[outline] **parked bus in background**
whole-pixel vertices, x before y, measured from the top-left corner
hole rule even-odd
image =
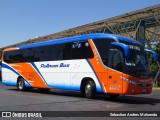
[[[154,60],[157,61],[157,57],[155,52],[150,50],[145,50],[142,45],[138,42],[129,38],[121,36],[110,34],[94,33],[96,34],[90,34],[78,36],[64,38],[26,45],[13,48],[9,48],[4,50],[2,54],[2,82],[7,85],[17,86],[17,89],[21,91],[25,90],[28,88],[38,88],[42,90],[48,90],[52,88],[56,89],[71,90],[80,91],[82,95],[88,98],[92,98],[96,93],[105,93],[111,96],[115,97],[121,94],[124,95],[149,94],[152,90],[152,77],[148,60],[147,59],[146,52],[151,52],[154,56]]]

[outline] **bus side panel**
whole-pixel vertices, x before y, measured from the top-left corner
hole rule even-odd
[[[106,68],[104,66],[102,62],[99,54],[92,40],[93,39],[89,39],[89,42],[93,52],[94,56],[94,57],[93,59],[89,59],[88,62],[90,65],[96,76],[101,87],[101,91],[105,92],[105,93],[109,92],[107,90],[107,84],[108,78],[107,76],[108,72]]]
[[[61,89],[72,90],[80,90],[80,88],[81,82],[83,78],[88,77],[93,79],[96,85],[98,91],[101,92],[102,92],[102,89],[96,76],[96,75],[93,70],[89,64],[87,60],[83,59],[79,59],[81,60],[66,60],[60,61],[42,62],[36,62],[34,63],[36,68],[42,76],[46,82],[47,85],[53,88]]]
[[[46,88],[53,88],[71,90],[80,90],[80,88],[81,82],[83,78],[88,77],[93,79],[96,85],[97,89],[98,92],[102,92],[102,89],[96,76],[96,75],[90,65],[89,65],[87,60],[83,59],[84,60],[75,60],[57,61],[47,62],[23,63],[19,63],[9,64],[3,63],[2,67],[3,73],[3,83],[7,85],[11,85],[16,86],[17,84],[17,79],[20,75],[21,76],[25,79],[25,83],[26,87]],[[52,66],[47,66],[50,65]]]
[[[99,82],[102,87],[104,92],[110,94],[122,94],[123,85],[122,83],[121,76],[122,78],[122,73],[115,70],[109,68],[104,65],[103,66],[103,62],[94,44],[92,40],[90,38],[89,42],[91,46],[92,50],[94,54],[94,59],[90,59],[89,61],[96,74],[98,79],[99,79]]]
[[[106,85],[108,85],[107,89],[109,94],[122,94],[123,88],[123,86],[122,81],[123,83],[122,79],[121,79],[123,74],[121,74],[123,73],[112,69],[109,69],[108,67],[108,84]]]
[[[27,82],[33,87],[38,88],[48,88],[42,76],[38,72],[34,66],[34,64],[30,63],[17,63],[15,64],[11,64],[12,67],[19,72],[19,73],[26,81]]]
[[[3,80],[2,78],[2,83],[7,85],[16,86],[17,84],[17,80],[18,76],[15,72],[10,69],[4,68],[2,68],[2,74],[3,72],[2,76]]]
[[[7,85],[16,86],[17,82],[17,79],[19,75],[16,71],[17,70],[15,70],[11,67],[8,65],[4,63],[2,63],[2,83]]]
[[[17,70],[12,67],[10,66],[12,65],[9,65],[3,62],[2,65],[2,83],[6,85],[15,86],[17,85],[17,78],[20,76],[24,77],[17,71]],[[31,87],[31,86],[25,79],[25,83],[26,87]]]

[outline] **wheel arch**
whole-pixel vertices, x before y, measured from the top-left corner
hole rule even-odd
[[[25,80],[22,76],[18,76],[17,81],[16,85],[17,83],[18,85],[18,81],[22,78],[24,80],[25,86],[25,87],[30,88],[32,88],[31,84]]]
[[[95,85],[96,88],[96,84],[93,78],[89,77],[85,77],[81,80],[80,89],[81,90],[82,90],[84,86],[88,81],[92,81]]]
[[[19,80],[21,78],[25,79],[21,76],[18,76],[17,81],[17,85]]]

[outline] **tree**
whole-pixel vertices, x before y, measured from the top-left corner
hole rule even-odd
[[[157,72],[159,68],[157,64],[157,62],[156,64],[153,60],[153,56],[149,55],[150,64],[152,73],[155,75]],[[156,46],[154,47],[151,48],[151,49],[157,52],[158,56],[158,61],[160,64],[160,47]]]

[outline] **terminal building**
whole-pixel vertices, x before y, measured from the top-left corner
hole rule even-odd
[[[157,45],[160,46],[160,4],[153,6],[135,11],[124,14],[110,18],[105,19],[100,21],[95,22],[80,26],[66,30],[56,33],[40,37],[31,39],[28,40],[23,42],[1,48],[1,50],[2,50],[7,47],[15,47],[17,46],[29,44],[37,42],[45,41],[53,39],[61,38],[66,37],[78,35],[93,33],[107,33],[116,34],[124,36],[135,39],[136,40],[141,42],[145,47],[150,48],[153,46]]]

